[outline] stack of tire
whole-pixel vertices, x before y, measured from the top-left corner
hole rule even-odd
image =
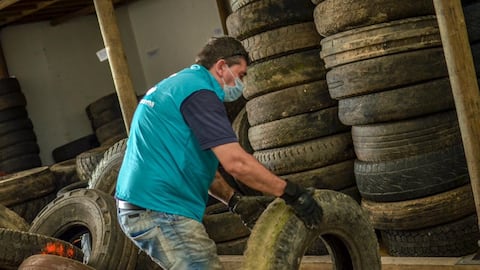
[[[227,19],[227,28],[230,35],[239,39],[248,51],[252,61],[246,77],[244,96],[247,100],[246,111],[249,124],[248,137],[254,156],[265,166],[279,176],[307,187],[336,190],[348,193],[359,200],[358,190],[355,185],[353,166],[355,156],[349,127],[341,124],[338,118],[338,102],[330,98],[325,78],[325,67],[319,56],[321,38],[315,30],[313,18],[314,5],[308,0],[260,0],[231,1],[232,13]],[[313,255],[326,251],[322,248],[312,248],[309,254]]]
[[[326,75],[330,95],[339,101],[339,118],[343,123],[352,127],[352,136],[357,159],[355,163],[355,175],[358,188],[362,197],[362,206],[368,211],[375,229],[379,229],[382,241],[391,256],[460,256],[475,252],[478,248],[477,241],[480,237],[466,163],[437,22],[432,0],[413,1],[379,0],[325,0],[317,2],[314,15],[317,31],[323,36],[321,56],[329,70]]]
[[[127,136],[119,101],[116,92],[102,97],[93,102],[86,107],[86,112],[96,136],[101,146],[104,145],[112,144]]]
[[[29,118],[26,108],[26,100],[24,95],[16,78],[0,78],[0,175],[16,172],[36,167],[41,166],[41,161],[39,155],[39,149],[31,120]]]

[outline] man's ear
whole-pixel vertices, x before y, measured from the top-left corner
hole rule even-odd
[[[226,61],[224,59],[220,59],[213,65],[214,70],[218,76],[223,77],[224,69],[225,64],[226,66]]]

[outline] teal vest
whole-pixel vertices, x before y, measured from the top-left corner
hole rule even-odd
[[[148,91],[137,107],[131,125],[125,156],[119,173],[115,197],[152,210],[185,216],[201,222],[208,197],[208,190],[213,179],[218,166],[218,160],[211,150],[202,150],[196,138],[182,116],[180,109],[183,101],[193,93],[200,90],[212,90],[222,102],[225,95],[220,85],[207,69],[198,65],[193,65],[162,81]]]

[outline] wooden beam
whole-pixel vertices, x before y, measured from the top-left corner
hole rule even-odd
[[[4,19],[0,22],[0,26],[1,26],[14,22],[39,11],[46,8],[51,5],[55,3],[61,1],[59,0],[51,0],[49,1],[44,1],[40,3],[37,3],[34,8],[21,11],[19,15],[10,16]]]
[[[433,0],[440,31],[446,61],[455,102],[458,120],[463,142],[477,214],[480,219],[480,139],[480,100],[480,96],[473,59],[469,42],[462,6],[460,0]]]
[[[50,25],[55,26],[64,23],[74,18],[91,14],[95,12],[95,7],[93,4],[86,7],[82,8],[78,10],[61,16],[50,21]],[[116,4],[120,2],[122,0],[114,0],[114,4]]]
[[[119,29],[117,24],[112,0],[94,0],[95,7],[108,58],[112,74],[122,113],[127,133],[128,134],[132,118],[137,105],[137,97],[133,87],[122,43],[121,41]]]
[[[0,10],[1,10],[14,4],[20,1],[21,0],[1,0],[0,3]]]
[[[217,0],[217,6],[222,26],[223,31],[225,35],[228,35],[228,30],[226,26],[226,21],[227,17],[232,13],[231,8],[228,0]]]

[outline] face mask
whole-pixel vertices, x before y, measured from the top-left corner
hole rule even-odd
[[[234,76],[233,72],[231,71],[229,67],[227,67],[227,68],[233,77],[235,77],[235,80],[234,79],[235,85],[233,86],[227,85],[223,79],[222,77],[222,79],[224,84],[223,89],[225,93],[224,101],[227,102],[231,102],[237,100],[242,95],[244,87],[244,85],[240,78]]]

